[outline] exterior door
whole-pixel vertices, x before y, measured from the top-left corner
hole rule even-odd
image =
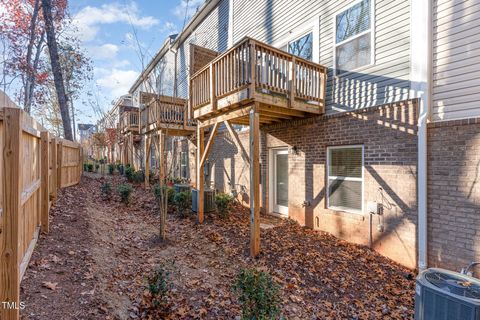
[[[278,149],[273,151],[273,187],[272,193],[273,197],[273,211],[284,215],[288,215],[288,149]]]

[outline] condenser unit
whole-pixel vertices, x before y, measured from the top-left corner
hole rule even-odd
[[[174,184],[174,189],[176,193],[185,192],[189,192],[190,190],[190,185],[188,184]]]
[[[437,268],[430,268],[420,273],[417,278],[416,283],[415,308],[415,320],[480,320],[480,280],[472,277],[455,272]]]
[[[215,194],[214,190],[210,189],[205,189],[204,192],[204,212],[210,212],[215,210]],[[192,211],[197,212],[197,208],[198,190],[196,189],[192,189]]]

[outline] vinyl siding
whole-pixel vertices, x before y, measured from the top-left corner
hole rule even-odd
[[[187,38],[179,47],[177,56],[178,74],[177,84],[179,97],[188,98],[189,73],[190,45],[192,43],[219,52],[225,51],[228,47],[229,8],[229,0],[222,0],[208,15]]]
[[[433,15],[433,65],[432,120],[439,121],[465,118],[480,117],[480,92],[478,88],[480,84],[480,66],[478,62],[480,57],[480,1],[476,0],[461,1],[457,0],[434,0]]]
[[[373,0],[375,17],[374,24],[374,40],[375,44],[374,59],[374,64],[337,77],[333,75],[334,54],[334,16],[341,10],[345,9],[355,2],[351,0],[339,0],[319,1],[299,0],[294,3],[288,0],[234,0],[233,19],[233,37],[234,42],[241,40],[245,35],[272,45],[284,44],[291,39],[291,35],[309,26],[320,29],[313,32],[319,37],[319,63],[329,68],[326,97],[327,103],[327,112],[349,110],[378,105],[403,100],[409,98],[410,80],[410,0],[391,1],[387,0]]]

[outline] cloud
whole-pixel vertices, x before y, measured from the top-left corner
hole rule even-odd
[[[133,1],[129,4],[122,4],[116,3],[104,4],[99,7],[87,6],[80,10],[73,18],[73,23],[78,29],[78,33],[83,41],[91,41],[95,38],[99,30],[99,25],[105,24],[122,23],[127,23],[145,30],[159,24],[159,20],[151,16],[141,16],[137,5]]]
[[[92,58],[106,60],[104,59],[108,59],[110,60],[115,59],[119,50],[118,46],[114,44],[107,43],[99,46],[93,46],[88,49],[92,57]]]
[[[130,88],[139,75],[138,71],[130,70],[122,70],[114,68],[110,70],[101,68],[94,70],[98,77],[96,83],[106,91],[106,93],[109,92],[112,99],[116,98],[122,95],[127,94]]]
[[[204,0],[181,0],[179,5],[178,5],[174,8],[173,13],[181,20],[183,20],[186,15],[187,20],[193,16],[196,12],[199,7],[206,1]]]
[[[177,27],[173,22],[168,21],[163,24],[163,25],[160,29],[160,31],[161,33],[174,34],[178,32],[178,28]]]

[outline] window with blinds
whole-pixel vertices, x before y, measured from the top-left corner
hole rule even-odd
[[[335,16],[335,61],[336,75],[341,74],[367,65],[372,64],[372,24],[372,0],[363,0],[343,11]]]
[[[332,209],[360,213],[362,212],[363,184],[363,146],[341,146],[339,147],[329,147],[327,151],[328,177],[327,200],[327,207]]]

